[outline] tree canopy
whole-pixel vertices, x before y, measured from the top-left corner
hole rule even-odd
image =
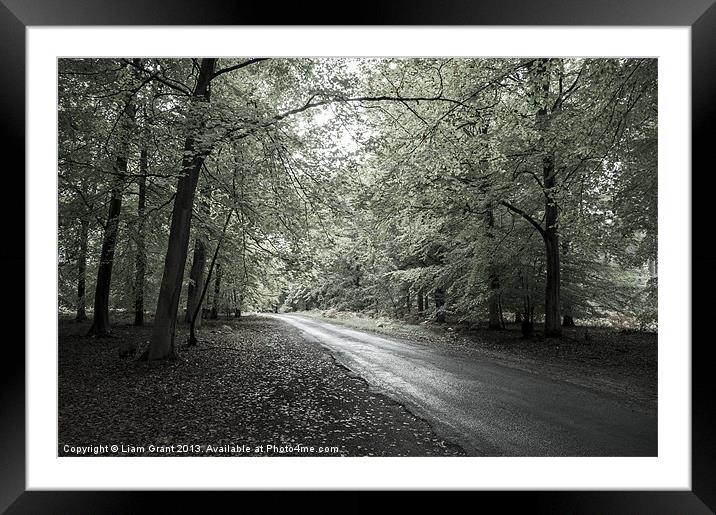
[[[563,325],[609,322],[643,328],[656,326],[657,250],[657,63],[655,59],[459,58],[313,58],[269,59],[251,57],[232,59],[60,59],[59,64],[59,308],[85,316],[85,307],[94,305],[95,334],[110,332],[110,309],[155,314],[151,359],[170,356],[174,345],[173,326],[202,304],[216,314],[238,315],[245,310],[337,309],[401,317],[486,324],[495,330],[512,321],[522,322],[526,338],[542,320],[546,336],[559,336]]]

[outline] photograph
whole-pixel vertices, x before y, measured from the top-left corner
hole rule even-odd
[[[61,57],[57,58],[57,320],[57,389],[57,457],[658,457],[658,171],[659,59],[654,57],[562,57],[553,55],[500,57],[261,57],[133,57]]]

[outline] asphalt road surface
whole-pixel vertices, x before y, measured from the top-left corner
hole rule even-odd
[[[337,361],[364,379],[376,390],[392,398],[429,422],[438,435],[461,446],[470,456],[657,456],[657,414],[635,410],[620,398],[477,358],[453,349],[437,348],[352,329],[296,315],[275,315],[281,320],[301,330],[307,340],[316,341],[329,350]]]

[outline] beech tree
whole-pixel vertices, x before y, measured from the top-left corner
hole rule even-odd
[[[110,309],[130,311],[136,325],[152,324],[147,360],[166,359],[175,356],[177,323],[186,322],[198,342],[203,301],[211,308],[211,318],[253,310],[335,309],[439,323],[469,323],[500,331],[513,321],[522,324],[524,338],[534,336],[536,321],[545,323],[539,334],[559,338],[564,326],[616,319],[644,327],[654,327],[658,278],[656,200],[657,83],[656,60],[524,58],[496,59],[249,59],[66,59],[60,61],[59,121],[60,237],[60,304],[82,322],[93,305],[91,335],[110,332]],[[222,248],[211,264],[218,240]]]

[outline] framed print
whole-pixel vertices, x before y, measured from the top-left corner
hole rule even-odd
[[[709,232],[707,155],[713,102],[716,6],[695,0],[679,5],[633,1],[607,6],[596,2],[363,4],[352,19],[317,21],[300,7],[185,5],[181,2],[35,2],[4,0],[0,8],[3,30],[5,155],[19,158],[5,204],[9,244],[2,250],[9,291],[24,291],[25,349],[7,342],[3,374],[3,480],[0,500],[9,513],[125,510],[163,494],[136,490],[242,490],[267,490],[354,491],[346,498],[355,510],[369,490],[459,490],[539,512],[710,513],[716,505],[708,336],[692,333],[693,321],[708,322],[711,254],[701,242]],[[170,503],[185,508],[192,502],[184,492]],[[7,311],[8,326],[20,327],[16,309]],[[25,288],[14,284],[25,266]]]

